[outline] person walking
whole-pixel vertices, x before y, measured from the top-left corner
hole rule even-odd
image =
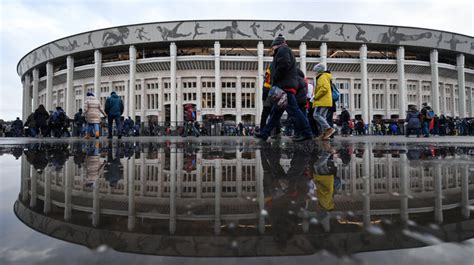
[[[420,137],[421,122],[420,116],[420,112],[417,110],[415,105],[409,105],[407,115],[405,120],[407,123],[405,135],[407,137],[409,137],[412,131],[415,131],[417,137]]]
[[[287,103],[282,109],[274,105],[271,111],[269,120],[265,127],[262,129],[261,133],[256,135],[256,137],[265,140],[269,137],[272,130],[279,121],[282,115],[285,110],[294,123],[296,132],[299,136],[292,140],[296,142],[308,140],[312,139],[312,133],[308,121],[298,107],[295,95],[297,94],[298,90],[297,72],[296,61],[292,51],[288,46],[285,39],[282,34],[279,34],[271,44],[273,55],[271,78],[272,89],[274,87],[282,89],[286,95],[287,99]]]
[[[98,139],[100,135],[99,126],[101,118],[100,114],[107,116],[102,107],[99,100],[95,96],[92,92],[88,92],[86,99],[84,103],[84,115],[86,120],[88,124],[88,131],[86,135],[86,139],[90,139],[91,135]]]
[[[263,107],[261,115],[260,129],[262,130],[266,125],[267,124],[267,120],[271,112],[273,104],[271,97],[268,96],[271,88],[272,87],[271,82],[271,69],[272,64],[270,64],[267,68],[265,73],[264,80],[262,95]],[[272,138],[277,139],[281,137],[281,126],[280,121],[277,121],[277,123],[274,128]],[[243,130],[241,130],[239,134],[243,135]]]
[[[37,129],[35,120],[34,119],[34,113],[31,113],[28,117],[24,125],[25,127],[25,136],[34,137],[36,137],[37,133]],[[26,131],[26,127],[28,127],[28,128]]]
[[[422,123],[423,121],[422,128],[424,137],[429,137],[430,132],[429,131],[429,125],[431,121],[434,117],[434,113],[432,109],[427,103],[423,103],[422,106],[421,113]]]
[[[83,129],[83,125],[85,121],[85,119],[83,115],[83,111],[81,107],[78,112],[74,115],[74,128],[75,130],[74,135],[80,137],[82,136]]]
[[[117,134],[118,135],[118,139],[121,139],[122,133],[121,123],[120,118],[123,113],[124,109],[124,107],[122,99],[117,95],[115,91],[112,91],[110,97],[107,98],[105,108],[105,113],[107,114],[108,120],[108,139],[112,139],[113,135],[113,121],[115,121]]]
[[[333,106],[333,102],[331,84],[331,80],[332,76],[330,72],[326,70],[325,65],[319,63],[312,69],[317,73],[316,80],[316,84],[312,101],[312,105],[316,108],[314,112],[313,117],[317,122],[320,126],[322,131],[318,139],[323,140],[330,139],[331,135],[335,133],[335,129],[331,127],[327,121],[327,115]]]
[[[40,137],[44,137],[48,132],[48,127],[47,122],[48,124],[49,115],[48,110],[47,112],[44,106],[45,105],[40,104],[34,113],[34,118],[38,131]]]
[[[348,110],[344,107],[342,107],[342,111],[340,117],[342,128],[342,135],[343,137],[347,137],[349,134],[349,128],[350,114]]]
[[[14,122],[13,120],[12,126],[13,132],[13,136],[15,137],[19,137],[23,136],[23,128],[24,126],[22,121],[18,116]]]

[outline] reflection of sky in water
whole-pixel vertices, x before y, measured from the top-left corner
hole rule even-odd
[[[323,145],[313,148],[288,146],[282,149],[275,146],[257,148],[248,144],[238,145],[140,144],[112,145],[101,143],[96,145],[57,146],[40,149],[30,146],[25,149],[27,154],[16,160],[12,155],[0,156],[1,178],[1,231],[0,264],[22,264],[26,261],[41,264],[62,263],[67,260],[75,260],[79,263],[95,261],[107,257],[107,263],[123,264],[127,261],[186,263],[191,259],[130,255],[102,247],[93,252],[79,245],[64,242],[69,241],[95,248],[102,242],[111,242],[110,234],[103,234],[107,230],[119,232],[115,237],[120,242],[112,246],[115,250],[183,256],[239,256],[249,252],[258,255],[265,252],[252,249],[265,246],[267,255],[293,255],[310,254],[323,260],[353,264],[355,260],[342,260],[332,254],[345,254],[370,262],[416,262],[440,264],[444,260],[461,264],[469,260],[474,251],[472,239],[461,245],[442,242],[464,240],[474,237],[470,215],[474,180],[472,148],[439,148],[435,146],[402,146],[352,144],[332,147]],[[23,159],[24,172],[30,169],[28,161],[37,163],[38,168],[35,204],[31,202],[32,186],[22,185],[26,193],[21,194],[21,163]],[[16,199],[23,206],[20,217],[41,234],[32,230],[14,216],[12,209]],[[289,263],[287,259],[275,257],[248,259],[252,263],[270,262]],[[433,244],[427,248],[403,249],[366,253],[356,252],[390,248],[413,248]],[[79,234],[91,230],[91,237],[86,240],[70,237],[68,233]],[[46,163],[36,156],[35,150],[45,153]],[[311,259],[304,256],[295,256],[299,260],[310,263]],[[37,215],[36,223],[22,215]],[[337,243],[331,244],[317,242],[329,238]],[[70,228],[63,230],[53,228],[64,224]],[[70,214],[63,205],[71,201]],[[275,233],[291,233],[275,238]],[[354,246],[338,246],[338,241]],[[52,182],[48,189],[44,184],[45,180]],[[127,195],[134,186],[133,197]],[[457,230],[452,228],[453,223],[461,227]],[[137,235],[151,236],[141,240]],[[270,253],[275,248],[282,253]],[[54,230],[53,237],[45,235]],[[334,253],[320,252],[322,248]],[[390,245],[393,240],[398,240],[398,244]],[[295,251],[291,246],[303,248]],[[201,247],[193,246],[197,241]],[[32,176],[37,170],[30,170]],[[216,191],[216,185],[223,188]],[[64,186],[71,185],[69,191]]]

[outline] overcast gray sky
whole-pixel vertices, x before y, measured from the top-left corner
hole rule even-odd
[[[9,120],[21,115],[22,85],[16,71],[17,62],[31,50],[50,41],[85,31],[126,24],[179,20],[210,19],[254,19],[303,20],[366,23],[421,27],[455,32],[474,36],[473,1],[466,0],[398,1],[389,0],[315,1],[280,1],[276,0],[270,1],[259,0],[247,1],[228,0],[214,1],[199,1],[115,0],[71,0],[65,1],[39,0],[0,0],[0,56],[1,60],[0,73],[0,119]]]

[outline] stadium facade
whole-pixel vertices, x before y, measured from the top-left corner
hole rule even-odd
[[[70,117],[82,106],[87,92],[92,90],[103,103],[112,90],[125,100],[125,116],[138,118],[143,122],[170,122],[172,126],[183,121],[183,105],[191,104],[195,105],[198,122],[216,115],[229,122],[259,123],[262,106],[261,90],[265,68],[273,60],[268,51],[271,41],[281,32],[286,38],[289,46],[293,48],[299,67],[310,80],[314,79],[313,65],[321,62],[326,64],[342,94],[338,107],[346,106],[353,115],[360,115],[367,122],[374,119],[403,118],[408,104],[421,105],[424,101],[432,105],[436,113],[454,117],[474,117],[474,37],[431,29],[378,25],[326,22],[290,21],[231,20],[204,20],[200,21],[177,21],[129,25],[96,30],[66,37],[38,47],[23,57],[18,64],[17,71],[23,83],[23,120],[40,104],[51,110],[61,105]]]

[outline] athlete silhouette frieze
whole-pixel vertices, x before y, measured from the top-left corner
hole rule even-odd
[[[239,30],[237,21],[232,21],[231,26],[227,26],[223,28],[213,29],[209,32],[212,34],[216,32],[226,32],[226,39],[234,39],[234,35],[237,34],[250,38],[251,36]]]
[[[163,40],[166,41],[170,38],[174,39],[184,37],[190,36],[193,33],[191,32],[185,34],[179,33],[178,32],[179,27],[184,23],[182,22],[180,22],[174,26],[171,30],[163,26],[158,26],[156,27],[157,29],[161,34]]]
[[[326,40],[325,36],[330,30],[330,26],[327,24],[325,24],[321,27],[317,27],[307,22],[302,22],[293,29],[289,30],[288,33],[293,34],[295,34],[299,29],[304,28],[308,31],[306,33],[302,38],[302,40],[314,40],[312,39],[319,40]]]
[[[278,33],[282,32],[285,28],[285,26],[281,23],[279,23],[274,29],[268,30],[263,30],[266,32],[270,32],[270,35],[273,37],[277,36],[277,32]]]
[[[382,43],[395,44],[400,44],[401,41],[416,41],[425,38],[431,38],[432,34],[431,32],[426,32],[419,34],[414,34],[410,35],[402,33],[398,33],[398,27],[389,27],[388,31],[379,35],[378,41]]]
[[[129,35],[129,29],[126,27],[120,27],[118,28],[106,30],[103,34],[102,41],[104,47],[112,46],[118,44],[118,43],[123,44],[125,44],[125,39],[127,39]]]

